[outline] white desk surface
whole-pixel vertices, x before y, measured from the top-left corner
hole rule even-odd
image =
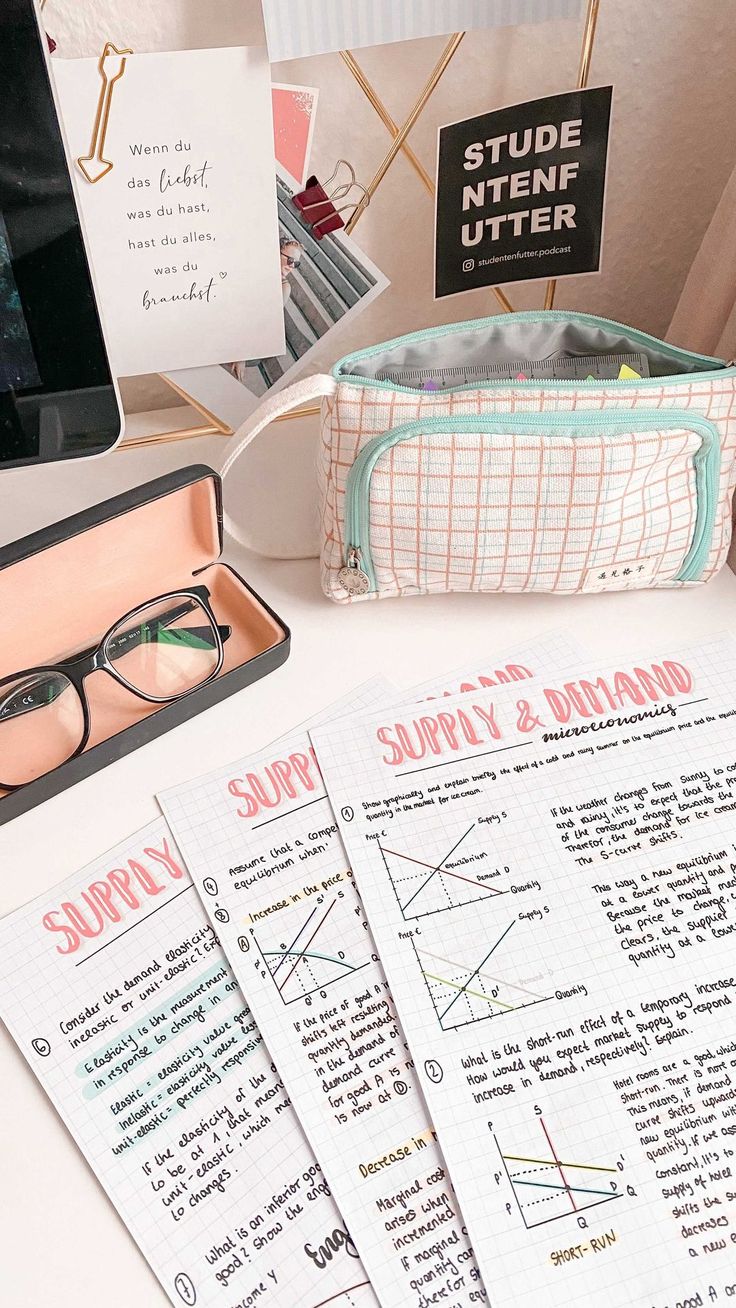
[[[710,585],[685,591],[585,597],[467,596],[430,597],[344,607],[331,604],[320,594],[316,561],[273,562],[228,549],[225,554],[293,629],[292,656],[282,669],[38,808],[0,828],[0,915],[8,912],[58,882],[157,815],[155,791],[260,747],[378,671],[407,686],[475,658],[503,653],[545,631],[563,629],[598,657],[676,648],[736,627],[736,576],[726,568]],[[169,1302],[4,1028],[0,1030],[0,1304],[9,1308],[162,1308]],[[180,463],[218,460],[223,446],[202,441],[158,450],[130,451],[74,468],[0,474],[0,532],[7,541]]]

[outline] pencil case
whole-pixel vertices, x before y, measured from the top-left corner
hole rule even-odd
[[[328,374],[308,378],[267,399],[234,437],[222,476],[255,436],[276,416],[321,396],[320,489],[322,585],[327,596],[339,602],[454,591],[579,593],[693,585],[708,581],[725,562],[730,542],[734,474],[736,365],[688,352],[623,324],[581,313],[542,311],[501,315],[419,331],[344,356]],[[521,360],[609,358],[635,354],[647,375],[581,379],[471,378]],[[225,527],[238,539],[249,544],[231,513]],[[442,378],[441,390],[426,375],[433,372]]]

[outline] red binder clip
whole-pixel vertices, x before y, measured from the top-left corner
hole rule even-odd
[[[315,176],[308,177],[304,191],[294,194],[292,202],[314,235],[318,239],[333,231],[344,228],[345,224],[341,214],[348,209],[355,209],[357,202],[349,202],[336,207],[335,201],[345,199],[353,188],[358,188],[368,205],[370,198],[367,191],[356,179],[354,169],[346,160],[340,159],[324,187]],[[330,193],[327,188],[337,179],[341,167],[347,169],[350,179],[337,184]]]

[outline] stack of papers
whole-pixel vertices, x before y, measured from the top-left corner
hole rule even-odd
[[[732,1291],[736,1040],[733,938],[736,933],[736,760],[732,744],[734,646],[726,639],[688,650],[657,650],[607,669],[556,637],[402,692],[377,679],[275,744],[158,796],[164,817],[46,896],[0,922],[2,1016],[175,1304],[356,1308],[602,1306],[633,1308],[726,1301]]]

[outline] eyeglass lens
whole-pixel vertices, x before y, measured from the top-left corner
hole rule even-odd
[[[154,701],[171,701],[205,682],[218,670],[221,649],[219,636],[208,613],[198,599],[185,595],[171,595],[122,620],[107,637],[103,652],[116,677],[134,691]],[[76,687],[63,672],[52,670],[28,673],[0,688],[0,786],[22,786],[59,766],[76,752],[85,736],[84,706]]]
[[[83,739],[85,724],[83,704],[75,687],[64,674],[54,671],[28,674],[0,688],[0,785],[21,786],[52,770],[74,754]]]
[[[108,637],[103,652],[118,677],[134,690],[153,699],[173,699],[203,683],[217,670],[220,648],[218,635],[206,610],[196,598],[185,596],[169,596],[136,613],[134,618],[123,619]]]

